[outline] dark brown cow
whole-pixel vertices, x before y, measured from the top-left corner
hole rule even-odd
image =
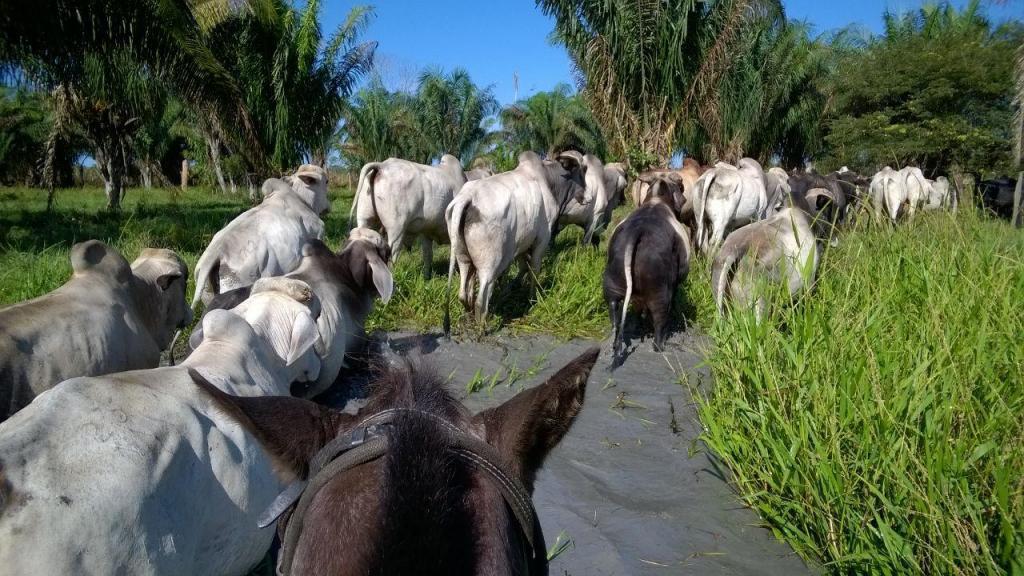
[[[644,173],[639,177],[649,185],[650,191],[643,205],[632,213],[616,229],[611,239],[603,281],[603,294],[608,307],[614,335],[613,347],[614,357],[612,366],[617,367],[624,359],[624,330],[626,315],[631,302],[639,309],[647,312],[653,323],[655,350],[661,351],[667,338],[671,309],[676,288],[688,273],[691,250],[689,231],[678,220],[678,200],[680,196],[680,178],[674,173]]]

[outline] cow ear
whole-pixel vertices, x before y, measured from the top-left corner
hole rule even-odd
[[[564,367],[543,384],[522,392],[498,407],[486,410],[476,415],[473,420],[475,425],[483,427],[487,442],[495,447],[524,483],[528,489],[532,490],[534,477],[549,452],[562,440],[582,407],[587,380],[599,354],[599,348],[591,348]]]
[[[97,240],[90,240],[73,245],[70,254],[70,259],[73,271],[77,275],[92,272],[97,272],[103,274],[108,274],[119,283],[127,282],[131,276],[131,269],[127,261],[115,250]]]
[[[172,272],[174,273],[163,274],[157,278],[156,282],[161,291],[166,291],[175,280],[184,276],[179,272]]]
[[[306,352],[320,341],[320,335],[315,322],[310,314],[303,312],[298,315],[293,325],[289,342],[288,349],[285,355],[286,365],[290,366],[300,359]]]
[[[367,261],[371,274],[374,285],[383,303],[387,304],[392,296],[394,282],[392,273],[386,262],[379,255],[376,250],[367,250]]]
[[[188,372],[193,381],[213,402],[222,412],[237,422],[258,440],[271,457],[275,470],[284,482],[306,477],[310,461],[322,447],[340,432],[354,425],[358,417],[327,408],[310,401],[289,397],[240,397],[226,394],[195,370],[190,368]]]

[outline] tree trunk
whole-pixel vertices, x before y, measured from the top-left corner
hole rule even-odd
[[[148,159],[137,161],[137,167],[143,182],[144,188],[148,190],[152,188],[152,169],[151,164]]]
[[[1017,183],[1015,189],[1013,200],[1013,208],[1011,222],[1015,228],[1019,228],[1024,227],[1024,222],[1022,222],[1022,186],[1024,186],[1024,170],[1018,174]]]
[[[189,175],[189,167],[187,158],[182,160],[181,175],[181,188],[183,192],[187,191],[188,187]]]
[[[124,179],[123,168],[123,164],[112,157],[108,162],[108,178],[105,184],[105,190],[107,198],[107,208],[111,210],[120,210],[121,201],[124,190],[123,185]]]
[[[217,181],[222,194],[227,194],[227,189],[221,165],[221,155],[220,150],[221,146],[219,138],[215,137],[208,137],[207,142],[208,150],[211,162],[213,166]]]
[[[257,189],[254,178],[252,173],[247,173],[248,187],[249,195],[251,202],[256,203],[260,201],[261,199],[257,193]]]

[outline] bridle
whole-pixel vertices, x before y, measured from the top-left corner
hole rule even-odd
[[[518,526],[530,547],[529,570],[531,576],[547,576],[548,568],[544,536],[529,492],[515,476],[506,472],[500,456],[492,446],[460,430],[449,421],[437,415],[414,409],[394,408],[379,412],[365,419],[347,432],[341,433],[323,447],[309,463],[308,480],[293,481],[259,518],[259,528],[266,528],[288,510],[292,510],[282,537],[276,572],[280,576],[288,576],[291,571],[297,544],[301,533],[304,516],[317,493],[337,475],[382,457],[389,449],[389,438],[386,433],[398,416],[412,415],[433,420],[445,434],[445,443],[449,452],[461,460],[489,476],[516,518]]]

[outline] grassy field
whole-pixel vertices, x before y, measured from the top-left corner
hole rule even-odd
[[[693,323],[711,335],[717,345],[709,360],[717,383],[706,397],[695,389],[709,446],[732,469],[739,492],[801,554],[836,574],[1024,574],[1024,283],[1024,234],[966,211],[959,216],[929,215],[898,229],[868,226],[852,231],[824,258],[817,289],[795,306],[781,306],[761,325],[742,313],[716,323],[710,294],[707,261],[696,259],[679,302],[677,324]],[[0,190],[0,306],[53,290],[68,277],[67,251],[72,242],[92,238],[107,240],[132,259],[144,245],[175,248],[191,266],[217,229],[249,206],[247,200],[196,190],[181,195],[161,190],[131,192],[120,215],[101,212],[100,190],[63,191],[55,214],[44,214],[45,193],[31,190]],[[579,232],[571,229],[560,235],[539,276],[537,302],[528,302],[526,288],[513,280],[502,281],[496,291],[494,328],[516,332],[546,332],[562,337],[606,337],[608,322],[599,287],[605,251],[578,246]],[[390,305],[376,308],[370,328],[436,330],[443,312],[447,249],[435,250],[434,280],[422,280],[419,255],[406,253],[395,266],[396,294]],[[327,222],[327,242],[337,249],[345,235],[349,197],[337,194]],[[455,305],[455,326],[460,326],[459,307]]]
[[[956,218],[938,214],[894,231],[889,226],[853,231],[824,262],[816,292],[801,305],[782,311],[774,321],[758,324],[743,316],[711,329],[717,349],[710,360],[717,381],[712,394],[700,402],[707,443],[732,469],[743,497],[802,554],[820,559],[832,574],[1024,574],[1024,235],[1000,222],[983,221],[971,213]]]

